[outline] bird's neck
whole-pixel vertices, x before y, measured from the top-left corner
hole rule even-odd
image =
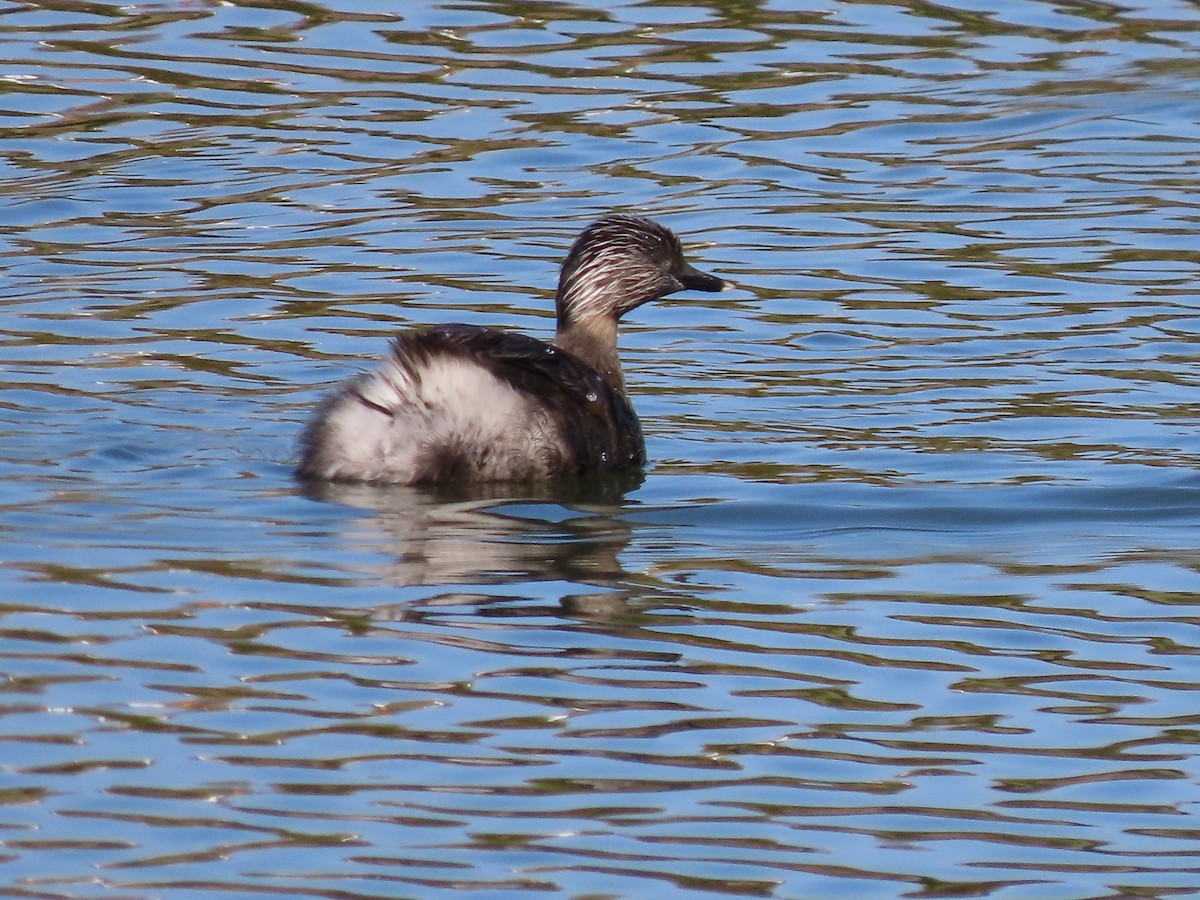
[[[625,385],[617,351],[617,322],[609,317],[590,317],[582,321],[559,323],[555,343],[559,348],[575,356],[600,373],[614,390],[624,394]]]

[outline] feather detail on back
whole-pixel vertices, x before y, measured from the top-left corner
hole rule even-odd
[[[378,368],[347,383],[324,402],[302,437],[299,475],[310,478],[420,484],[460,481],[541,481],[560,476],[625,469],[642,465],[646,456],[640,426],[628,399],[610,386],[598,372],[565,351],[524,335],[476,326],[453,324],[422,328],[399,335]]]

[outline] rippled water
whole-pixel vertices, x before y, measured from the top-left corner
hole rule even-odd
[[[0,8],[0,359],[0,673],[0,894],[34,898],[563,896],[1138,898],[1200,895],[1200,663],[1200,296],[1200,9],[1193,2],[642,2],[183,3],[118,5],[60,0]],[[644,210],[680,231],[698,263],[736,281],[739,290],[643,307],[626,323],[622,353],[652,460],[645,476],[575,494],[436,496],[398,489],[301,490],[289,477],[295,434],[321,391],[369,362],[403,323],[451,320],[501,324],[548,336],[556,265],[580,226],[608,209]]]

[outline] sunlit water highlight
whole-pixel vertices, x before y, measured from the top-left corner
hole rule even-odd
[[[0,849],[5,897],[675,897],[679,896],[1096,898],[1200,895],[1198,722],[1200,562],[1199,250],[1200,10],[1191,3],[605,3],[467,2],[387,4],[26,2],[0,8],[0,360],[0,653],[3,660]],[[643,307],[625,325],[622,354],[652,459],[645,476],[580,489],[436,496],[406,489],[300,488],[289,476],[296,432],[324,389],[367,364],[403,324],[450,320],[497,324],[548,336],[556,265],[580,226],[611,208],[646,211],[680,232],[697,263],[737,282],[738,290]]]

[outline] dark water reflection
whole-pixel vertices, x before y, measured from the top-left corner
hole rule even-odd
[[[0,660],[0,836],[6,897],[681,895],[1059,898],[1196,896],[1200,891],[1197,827],[1200,546],[1197,254],[1200,14],[1193,3],[622,3],[599,6],[475,1],[402,4],[23,2],[0,8]],[[377,354],[398,325],[452,319],[549,333],[556,263],[581,223],[609,208],[645,209],[681,231],[699,263],[737,281],[739,291],[639,309],[622,343],[652,462],[645,477],[552,490],[451,493],[296,486],[288,471],[298,425],[321,391]]]

